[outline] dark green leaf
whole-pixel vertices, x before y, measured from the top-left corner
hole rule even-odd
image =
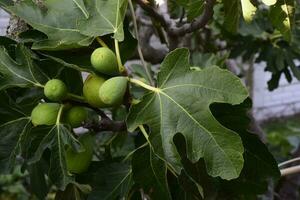
[[[34,164],[28,166],[28,168],[30,179],[30,185],[32,189],[32,192],[40,199],[44,199],[48,193],[49,188],[48,188],[45,177],[45,170],[42,162],[38,162]]]
[[[239,104],[248,96],[248,92],[239,79],[228,71],[216,67],[212,67],[199,71],[191,71],[188,60],[189,56],[188,50],[184,49],[177,49],[168,55],[162,64],[161,69],[158,75],[158,88],[146,95],[140,103],[131,107],[130,113],[127,120],[129,130],[132,131],[140,125],[145,124],[149,125],[151,132],[149,138],[156,154],[166,161],[179,173],[181,168],[180,159],[173,142],[173,136],[177,133],[183,134],[187,143],[187,156],[192,162],[196,162],[203,157],[209,174],[214,177],[219,176],[224,179],[232,179],[238,177],[243,166],[243,160],[242,156],[243,150],[242,142],[239,136],[234,132],[223,127],[213,116],[208,106],[214,102],[221,102],[233,104]]]
[[[40,87],[44,83],[47,81],[47,77],[35,64],[32,59],[32,55],[30,51],[26,47],[22,45],[18,45],[16,49],[16,60],[14,60],[9,56],[7,51],[4,47],[0,47],[0,86],[0,90],[12,87],[29,87],[36,86]]]
[[[77,140],[73,137],[71,132],[66,128],[62,125],[59,124],[52,127],[49,132],[45,135],[39,145],[33,158],[31,158],[29,163],[34,163],[40,160],[43,154],[46,149],[50,149],[51,151],[50,163],[49,176],[51,180],[59,189],[64,190],[66,186],[70,183],[74,181],[74,179],[71,175],[67,170],[66,164],[65,145],[69,145],[75,147],[73,148],[79,149],[79,144]]]
[[[132,164],[133,178],[134,181],[139,187],[143,188],[144,192],[149,195],[153,199],[162,199],[166,200],[171,199],[167,181],[167,168],[166,163],[155,155],[149,147],[145,147],[140,149],[134,153],[132,160]]]
[[[82,175],[81,179],[82,179],[84,183],[89,184],[92,188],[92,192],[88,196],[88,200],[112,200],[126,198],[133,183],[132,180],[132,172],[131,168],[128,164],[122,163],[113,162],[113,163],[102,161],[104,162],[96,162],[92,164],[87,173]]]
[[[0,139],[1,137],[0,144],[0,173],[7,173],[15,166],[16,158],[20,153],[22,151],[21,146],[23,138],[28,134],[30,127],[30,118],[26,117],[25,117],[14,120],[5,123],[0,126]]]

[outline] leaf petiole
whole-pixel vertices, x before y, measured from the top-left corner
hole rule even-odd
[[[160,89],[149,85],[144,83],[144,82],[141,81],[136,79],[128,78],[129,81],[146,89],[154,92],[159,93],[161,90]]]
[[[37,87],[44,88],[44,85],[43,85],[39,83],[35,83],[34,86]]]
[[[108,47],[104,41],[99,37],[96,37],[97,42],[103,47],[107,47],[108,49]]]
[[[125,71],[125,69],[123,65],[122,64],[120,53],[118,40],[116,39],[114,39],[115,47],[115,51],[117,59],[118,66],[119,68],[119,72],[121,73]]]
[[[63,109],[64,108],[64,104],[63,103],[60,107],[57,117],[56,121],[56,125],[59,125],[60,123],[61,118]]]

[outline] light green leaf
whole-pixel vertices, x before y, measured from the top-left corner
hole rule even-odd
[[[245,21],[247,22],[251,22],[253,18],[253,16],[254,16],[257,9],[250,1],[251,0],[241,0],[242,10],[243,16]]]
[[[87,11],[85,6],[83,0],[73,0],[73,1],[78,7],[82,12],[84,14],[85,18],[89,19],[87,18],[89,18],[89,14],[88,11]]]
[[[52,127],[48,133],[44,136],[37,149],[34,155],[29,162],[31,164],[36,162],[40,160],[43,154],[46,149],[50,149],[51,151],[50,163],[49,176],[51,180],[59,189],[64,190],[68,184],[74,181],[74,177],[67,171],[66,161],[65,148],[66,145],[70,145],[79,150],[79,144],[77,140],[73,137],[71,132],[66,128],[60,124]]]
[[[294,13],[295,15],[294,1],[292,0],[278,0],[277,3],[270,8],[270,19],[274,27],[280,31],[286,41],[291,41],[293,24],[294,22]]]
[[[193,162],[197,162],[200,158],[204,158],[208,174],[215,177],[219,176],[224,179],[232,179],[238,177],[243,166],[243,147],[240,137],[234,132],[223,127],[213,116],[210,110],[210,104],[216,102],[220,102],[232,104],[239,104],[248,96],[248,92],[239,79],[228,71],[215,67],[209,67],[199,71],[191,71],[188,59],[189,54],[187,49],[177,49],[168,55],[162,64],[161,69],[158,75],[158,88],[146,95],[139,104],[132,106],[127,120],[127,124],[130,131],[135,130],[139,125],[146,124],[150,127],[150,140],[155,152],[159,157],[167,162],[179,173],[182,167],[179,156],[174,145],[173,138],[176,133],[181,133],[185,137],[187,144],[187,157]]]
[[[276,0],[262,0],[262,1],[264,4],[269,6],[273,5],[278,1]]]
[[[127,7],[127,0],[105,0],[89,1],[85,0],[86,7],[90,14],[90,17],[86,20],[81,20],[77,23],[81,33],[86,35],[92,37],[100,36],[112,33],[114,38],[122,42],[124,38],[123,23]]]
[[[16,58],[15,60],[11,58],[7,51],[4,47],[0,47],[0,74],[3,76],[0,76],[0,90],[12,87],[25,87],[40,86],[48,80],[45,74],[34,64],[32,59],[32,55],[29,49],[22,45],[18,45],[16,49]]]
[[[37,41],[33,44],[32,48],[35,49],[52,50],[74,48],[84,46],[88,46],[92,42],[94,38],[81,34],[77,27],[77,22],[81,19],[85,19],[87,14],[82,1],[76,0],[50,0],[46,1],[41,5],[37,5],[31,0],[25,0],[13,6],[8,5],[5,0],[1,0],[0,3],[4,9],[13,14],[21,18],[29,24],[34,28],[42,32],[48,36],[48,39]]]

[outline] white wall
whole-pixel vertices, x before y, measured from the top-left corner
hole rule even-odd
[[[253,97],[254,115],[257,120],[262,120],[270,118],[286,116],[295,114],[300,112],[300,82],[294,77],[292,83],[287,82],[284,76],[282,76],[279,84],[279,88],[278,88],[273,91],[268,91],[267,84],[271,77],[271,73],[264,71],[265,65],[264,63],[258,64],[254,67],[254,79]]]
[[[7,13],[0,9],[0,35],[2,36],[6,34],[6,29],[8,25],[9,21],[9,15]]]

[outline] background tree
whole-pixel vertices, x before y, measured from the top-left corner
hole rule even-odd
[[[1,7],[14,16],[9,33],[12,37],[0,37],[0,88],[1,92],[0,107],[0,173],[5,174],[15,172],[17,178],[6,182],[18,182],[23,189],[24,198],[92,199],[239,199],[276,198],[275,187],[280,177],[280,172],[275,160],[265,145],[256,134],[252,133],[248,113],[252,106],[248,91],[239,78],[248,77],[248,69],[243,68],[237,76],[227,70],[234,71],[234,65],[239,59],[243,63],[250,63],[250,70],[253,63],[263,61],[267,63],[266,70],[272,72],[272,78],[268,83],[270,91],[275,89],[282,74],[289,81],[300,78],[299,70],[294,61],[299,57],[299,29],[297,25],[299,16],[296,0],[265,0],[261,1],[239,0],[171,0],[164,6],[158,6],[156,1],[136,0],[99,0],[95,1],[77,0],[20,1],[0,0]],[[132,59],[139,59],[141,64],[132,64]],[[82,77],[83,72],[90,74],[85,81]],[[246,79],[247,86],[251,88],[251,81]],[[78,130],[78,126],[85,128],[83,132]]]

